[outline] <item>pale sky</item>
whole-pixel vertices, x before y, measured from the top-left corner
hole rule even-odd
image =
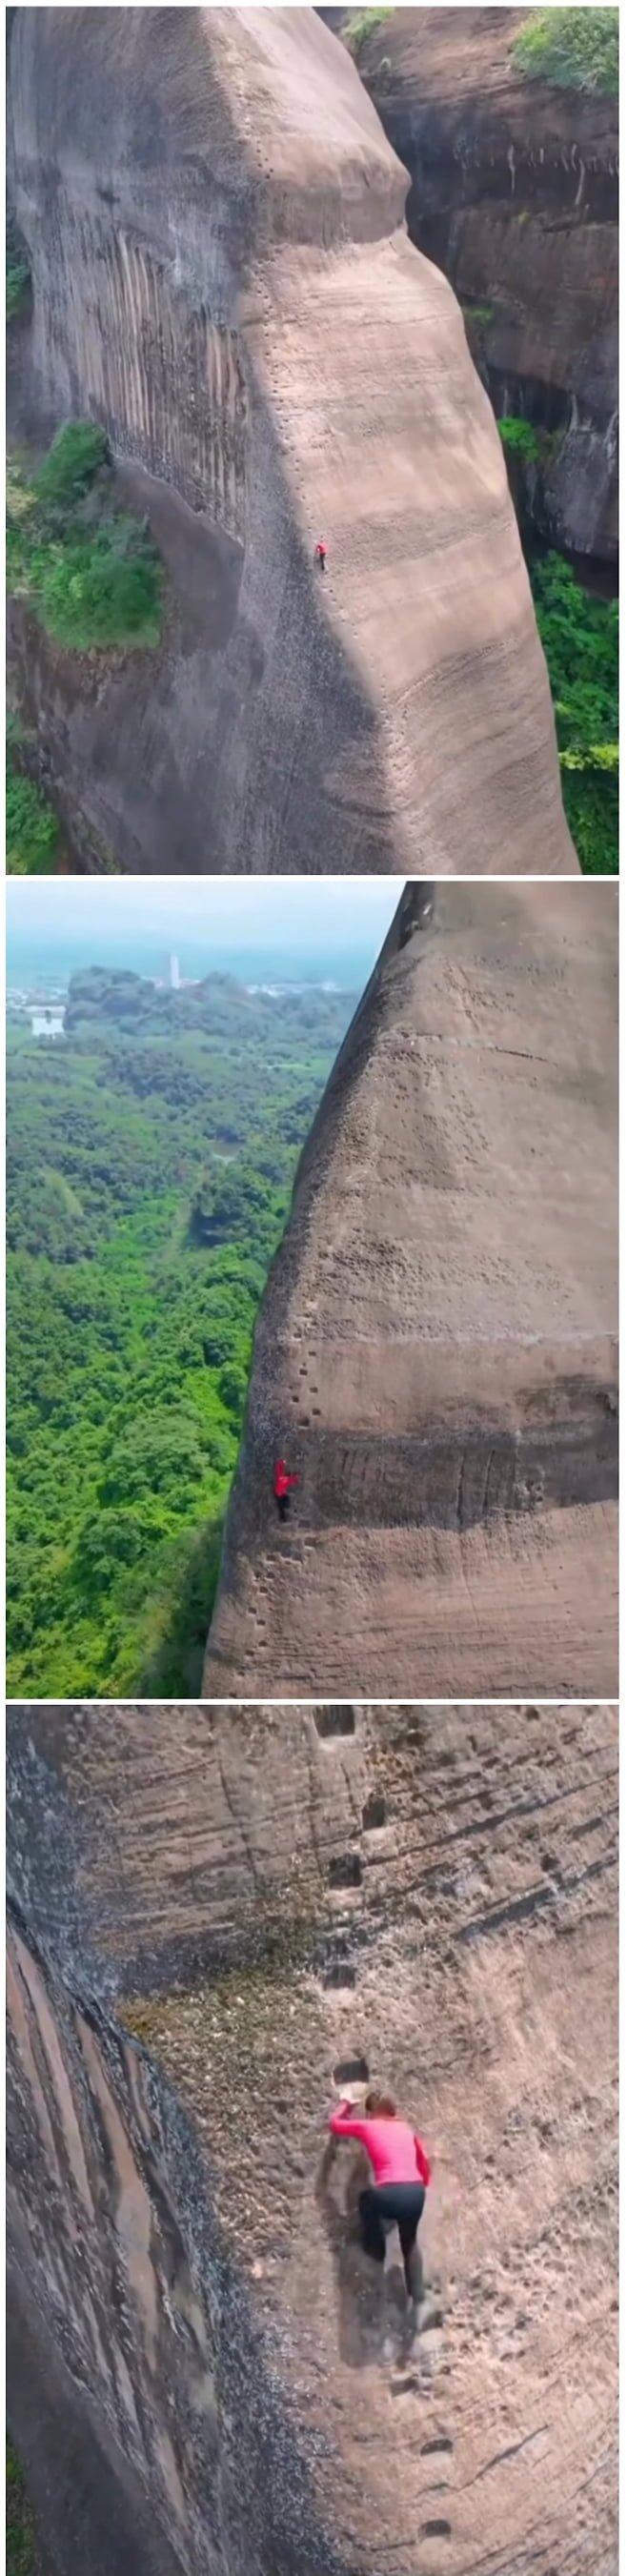
[[[214,943],[231,950],[297,950],[305,959],[308,948],[318,958],[324,950],[378,950],[388,930],[402,892],[401,880],[372,878],[227,877],[219,878],[161,878],[13,880],[7,882],[7,965],[10,976],[12,955],[27,952],[40,960],[87,941],[94,962],[106,962],[107,947],[118,950],[125,939],[154,948],[182,950],[198,940],[204,948]]]

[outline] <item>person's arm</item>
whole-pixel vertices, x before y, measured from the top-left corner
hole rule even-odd
[[[414,2142],[416,2154],[416,2164],[421,2182],[427,2187],[431,2180],[431,2167],[424,2147],[419,2137],[415,2135]]]
[[[343,2101],[335,2111],[329,2117],[329,2128],[333,2135],[340,2136],[354,2137],[366,2143],[366,2123],[353,2116],[353,2103]]]
[[[290,1486],[296,1485],[300,1480],[299,1474],[293,1474],[288,1476],[287,1481]]]

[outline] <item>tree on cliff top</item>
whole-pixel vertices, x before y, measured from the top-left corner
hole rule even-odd
[[[599,8],[586,6],[577,8],[554,8],[530,11],[525,24],[514,36],[511,50],[513,62],[527,78],[541,80],[559,87],[570,87],[617,96],[619,83],[619,11],[617,7]]]

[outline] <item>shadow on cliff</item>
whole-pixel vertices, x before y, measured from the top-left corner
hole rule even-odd
[[[304,2567],[344,2576],[345,2555],[323,2531],[308,2447],[284,2400],[268,2338],[245,2280],[240,2276],[217,2215],[214,2171],[189,2114],[159,2062],[116,2021],[86,1984],[84,1960],[72,1938],[62,1962],[34,1932],[20,1905],[9,1903],[8,2177],[7,2243],[11,2329],[11,2428],[38,2515],[50,2541],[57,2576],[200,2576],[201,2569],[246,2570],[257,2576],[301,2576]],[[56,2082],[42,2090],[42,2029],[54,2049]]]
[[[357,2370],[378,2363],[407,2360],[415,2338],[415,2320],[408,2309],[401,2264],[382,2271],[361,2252],[358,2210],[360,2192],[372,2179],[368,2158],[359,2151],[341,2157],[342,2172],[347,2167],[343,2203],[333,2187],[340,2159],[333,2137],[325,2145],[316,2176],[315,2196],[334,2267],[337,2301],[339,2354],[345,2366]]]
[[[192,1698],[200,1693],[208,1627],[212,1617],[219,1575],[224,1525],[221,1519],[203,1524],[199,1529],[181,1538],[171,1582],[171,1596],[165,1624],[153,1648],[148,1650],[136,1683],[139,1696]]]

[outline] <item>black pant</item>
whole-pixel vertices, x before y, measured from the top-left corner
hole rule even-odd
[[[290,1503],[290,1497],[288,1492],[281,1495],[275,1495],[279,1517],[282,1523],[286,1521],[289,1515]]]
[[[386,2184],[366,2187],[359,2196],[362,2243],[367,2255],[380,2264],[384,2264],[386,2231],[394,2224],[398,2227],[407,2288],[410,2298],[414,2295],[413,2258],[418,2226],[424,2209],[425,2189],[421,2184],[391,2182]]]

